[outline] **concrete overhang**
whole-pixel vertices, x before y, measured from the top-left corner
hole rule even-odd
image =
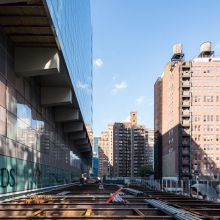
[[[80,131],[82,132],[78,132],[70,133],[69,136],[70,140],[76,140],[83,139],[87,137],[86,135],[86,131]]]
[[[65,62],[51,17],[49,11],[46,0],[0,0],[0,24],[10,39],[15,49],[14,57],[15,67],[15,74],[19,77],[35,76],[40,82],[42,89],[42,96],[41,103],[45,106],[56,106],[55,109],[55,114],[56,122],[63,123],[64,132],[69,134],[71,140],[79,140],[88,136],[80,108],[68,70],[66,66]],[[70,110],[62,110],[70,113],[68,115],[61,117],[57,108],[68,109],[73,109],[72,114]],[[90,143],[89,145],[89,150],[92,150]],[[78,116],[77,114],[75,109],[78,109]],[[26,59],[29,63],[25,64]],[[32,49],[34,53],[30,53]]]
[[[89,139],[88,138],[84,138],[84,139],[74,141],[74,144],[80,147],[81,145],[88,144],[89,143]]]

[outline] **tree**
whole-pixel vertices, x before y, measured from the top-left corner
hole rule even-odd
[[[153,174],[153,169],[152,165],[145,165],[147,166],[142,166],[138,169],[137,176],[144,177],[148,176],[152,174]]]

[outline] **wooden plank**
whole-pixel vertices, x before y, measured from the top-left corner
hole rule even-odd
[[[85,216],[90,216],[91,214],[92,209],[91,211],[91,209],[87,209],[86,214],[85,212]]]

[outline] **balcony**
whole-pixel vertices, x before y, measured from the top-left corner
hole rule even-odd
[[[190,151],[188,150],[183,149],[182,151],[182,155],[189,155],[190,153]]]
[[[185,99],[182,103],[182,106],[187,107],[191,106],[190,105],[190,103],[187,99],[187,102]]]
[[[191,143],[188,141],[183,140],[182,143],[183,147],[184,145],[187,146]]]
[[[189,135],[190,131],[189,129],[182,129],[182,136],[189,136],[190,134]]]
[[[182,87],[190,87],[190,82],[188,81],[183,81],[182,83]]]
[[[189,117],[190,115],[190,111],[188,111],[184,110],[183,112],[182,110],[182,116],[185,117]]]
[[[183,159],[182,162],[183,165],[190,165],[190,160],[188,159]]]
[[[182,73],[182,77],[184,78],[185,77],[189,78],[190,76],[190,75],[189,71],[185,71],[183,72]]]
[[[190,125],[190,121],[188,120],[183,120],[182,122],[182,126],[189,127]]]
[[[183,97],[189,97],[190,96],[190,92],[188,91],[183,91],[182,94]]]

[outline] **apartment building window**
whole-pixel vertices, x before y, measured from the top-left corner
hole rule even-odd
[[[206,144],[204,144],[204,150],[206,150]]]
[[[210,73],[210,67],[207,67],[207,73]]]
[[[219,80],[219,77],[216,77],[216,81],[218,84]]]
[[[206,141],[206,135],[204,135],[204,141]]]
[[[200,120],[200,116],[198,116],[198,123]]]
[[[207,96],[207,102],[210,102],[210,96]]]
[[[200,135],[198,135],[198,141],[200,141]]]
[[[219,106],[216,106],[216,112],[219,112]]]
[[[206,115],[204,115],[204,123],[206,120]]]
[[[211,136],[207,135],[207,141],[210,141],[210,137]]]
[[[207,115],[207,121],[210,121],[210,115]]]
[[[216,131],[219,131],[219,126],[217,125],[216,127]]]
[[[201,91],[201,87],[198,87],[198,93],[202,92]]]
[[[204,65],[203,72],[206,73],[206,67]]]
[[[213,131],[213,126],[211,124],[210,131]]]
[[[204,96],[204,102],[206,102],[206,96]]]
[[[211,115],[211,121],[213,121],[213,115]]]
[[[206,106],[203,106],[203,111],[206,112]]]
[[[204,164],[204,170],[206,170],[206,164]]]
[[[216,92],[219,93],[219,86],[216,86]]]
[[[210,141],[213,141],[213,135],[210,136]],[[211,148],[211,150],[212,150],[212,149]]]
[[[216,160],[219,160],[219,155],[216,155]]]
[[[219,145],[216,145],[216,150],[219,150]]]
[[[200,125],[198,125],[198,131],[200,131]]]
[[[216,137],[216,141],[219,141],[219,135],[217,133]]]
[[[216,73],[219,74],[219,67],[216,67]]]
[[[207,131],[210,131],[210,125],[207,125]],[[204,125],[204,127],[205,127],[205,126]]]
[[[202,88],[204,89],[204,92],[206,92],[206,87]]]
[[[207,164],[207,170],[210,170],[210,164]]]
[[[216,96],[216,102],[219,102],[219,96]]]
[[[208,85],[207,89],[207,93],[211,92],[210,91],[210,87]]]
[[[213,96],[211,96],[211,102],[213,102]]]
[[[205,154],[203,158],[205,161],[207,158]]]
[[[210,107],[212,113],[214,110],[214,106],[213,105],[211,106]]]
[[[204,77],[204,83],[206,83],[206,77]]]
[[[216,120],[218,123],[219,119],[219,116],[217,114],[216,116]]]

